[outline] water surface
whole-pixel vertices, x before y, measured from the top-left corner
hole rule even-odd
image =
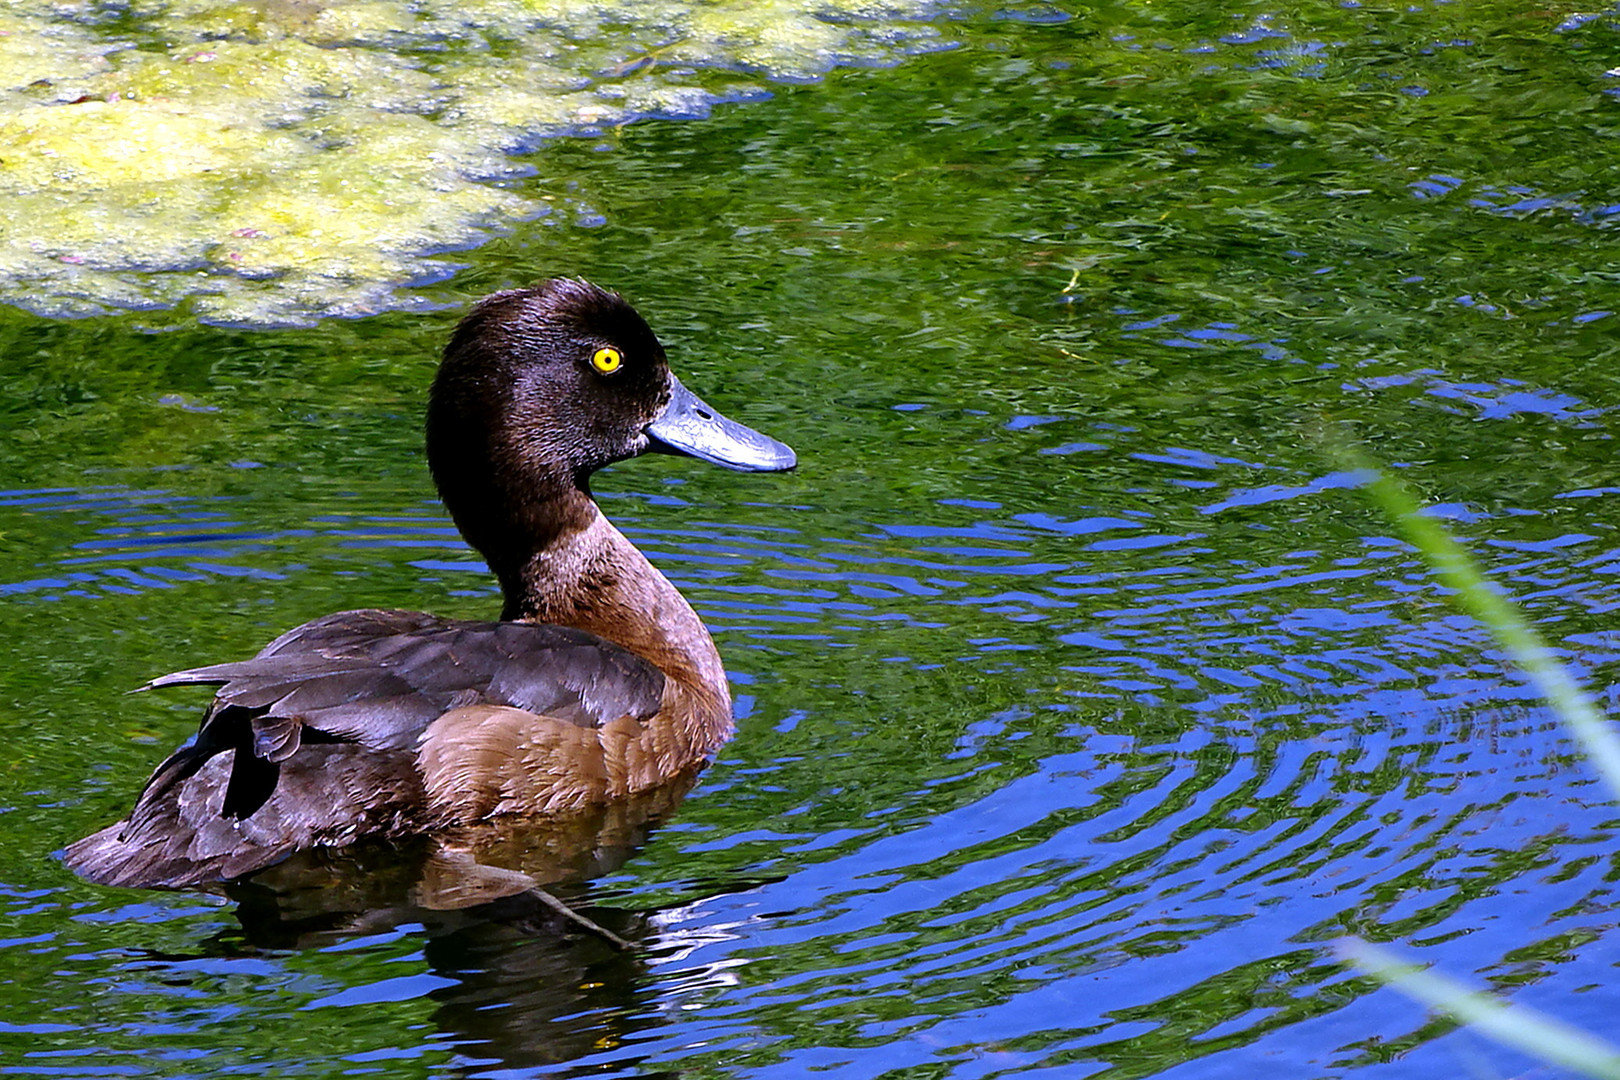
[[[1613,806],[1554,719],[1359,493],[1322,433],[1346,426],[1417,488],[1611,709],[1617,663],[1612,234],[1615,17],[1497,4],[1332,7],[1115,6],[940,17],[956,48],[878,70],[842,70],[693,122],[654,122],[540,149],[531,160],[548,185],[588,177],[602,223],[515,230],[423,296],[444,305],[550,273],[579,273],[627,292],[662,335],[685,382],[724,411],[794,444],[804,464],[792,475],[750,478],[664,458],[621,464],[598,478],[603,507],[690,596],[715,633],[734,681],[740,734],[662,828],[618,833],[563,895],[639,945],[626,956],[514,906],[460,915],[428,912],[393,887],[399,861],[366,854],[358,890],[321,905],[96,889],[73,880],[50,852],[123,812],[150,767],[196,723],[196,696],[125,693],[159,672],[249,652],[280,630],[333,609],[396,605],[485,617],[498,607],[492,584],[437,507],[419,458],[421,400],[454,308],[269,333],[0,315],[0,615],[14,659],[0,676],[8,734],[0,937],[8,973],[0,1062],[10,1075],[423,1075],[1399,1077],[1533,1067],[1339,966],[1330,943],[1354,933],[1598,1031],[1615,1010]]]

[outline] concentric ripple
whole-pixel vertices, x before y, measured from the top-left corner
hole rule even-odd
[[[1111,458],[1138,461],[1139,500],[1089,508],[1077,499],[1085,454],[1062,453],[1046,502],[1011,505],[975,492],[892,518],[735,508],[726,517],[675,490],[604,494],[607,512],[690,595],[716,634],[735,680],[742,734],[637,865],[596,883],[597,902],[654,911],[647,968],[620,974],[653,996],[609,1007],[582,990],[519,994],[528,967],[479,967],[445,945],[469,929],[430,927],[428,952],[398,951],[410,938],[355,939],[364,966],[299,988],[300,959],[157,961],[161,978],[130,984],[128,958],[68,929],[18,938],[10,948],[82,953],[93,966],[120,969],[119,990],[163,1013],[170,983],[222,965],[233,985],[290,994],[322,1016],[364,1002],[429,1006],[439,1051],[470,1063],[490,1053],[514,1067],[539,1067],[533,1027],[571,1001],[581,1037],[596,1030],[599,1046],[572,1054],[577,1068],[720,1068],[741,1053],[751,1075],[876,1075],[920,1055],[975,1076],[1148,1058],[1163,1068],[1258,1042],[1301,1075],[1372,1059],[1367,1033],[1404,1039],[1407,1023],[1375,1009],[1323,949],[1342,934],[1417,940],[1441,960],[1500,949],[1503,986],[1562,974],[1546,965],[1606,912],[1613,814],[1564,735],[1471,623],[1448,608],[1413,553],[1388,533],[1294,525],[1311,502],[1354,499],[1350,474],[1266,466],[1191,446],[1141,446],[1132,434],[1064,418],[982,418],[984,436],[1022,454],[1087,438]],[[144,596],[255,578],[297,592],[365,565],[384,597],[436,592],[467,610],[494,609],[488,575],[441,517],[344,501],[267,529],[243,506],[145,489],[10,491],[0,513],[59,524],[60,556],[0,582],[14,611],[80,603],[138,604]],[[1614,636],[1583,621],[1614,608],[1616,551],[1597,522],[1542,537],[1538,516],[1471,513],[1493,572],[1535,608],[1565,610],[1578,624],[1562,644],[1578,670],[1597,678],[1615,662]],[[150,910],[179,933],[216,910],[158,902]],[[506,1002],[498,1023],[472,1022],[474,999]],[[380,949],[415,973],[375,981]],[[1573,490],[1562,507],[1597,506],[1591,491]]]

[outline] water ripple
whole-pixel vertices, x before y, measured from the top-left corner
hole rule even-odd
[[[980,1061],[986,1074],[1094,1060],[1124,1045],[1220,1046],[1314,1023],[1358,1000],[1319,946],[1347,932],[1418,939],[1439,954],[1515,926],[1552,939],[1609,915],[1607,861],[1596,857],[1615,825],[1563,738],[1470,622],[1445,608],[1416,556],[1391,537],[1284,530],[1301,506],[1355,486],[1356,473],[1295,474],[1273,464],[1261,486],[1243,455],[1115,447],[1166,478],[1193,467],[1227,485],[1217,499],[1190,488],[1149,505],[1055,507],[969,498],[940,501],[928,522],[904,514],[803,515],[758,526],[628,494],[610,508],[627,533],[687,591],[715,633],[736,677],[741,734],[655,848],[665,861],[757,883],[718,893],[673,881],[683,900],[658,906],[657,1008],[682,1022],[580,1058],[580,1065],[721,1062],[729,1045],[760,1055],[756,1075],[794,1075],[810,1065],[871,1076],[897,1038],[925,1043],[941,1061]],[[239,502],[183,499],[161,490],[6,492],[0,510],[55,529],[55,559],[10,570],[0,593],[10,603],[130,602],[248,574],[296,586],[364,559],[457,596],[494,598],[486,570],[439,516],[324,504],[269,529]],[[146,1003],[175,997],[161,980],[274,988],[315,1012],[482,999],[481,977],[414,956],[408,938],[384,935],[354,946],[355,979],[297,976],[283,965],[118,962],[118,993]],[[1619,556],[1596,522],[1542,528],[1540,516],[1473,514],[1495,572],[1529,603],[1598,614],[1613,609]],[[1574,623],[1561,645],[1581,669],[1616,663],[1620,638]],[[1018,425],[986,418],[1010,440],[1065,440],[1066,418]],[[645,870],[605,876],[599,890],[647,891],[659,877]],[[69,948],[68,942],[19,932],[0,949]],[[375,952],[398,949],[407,968],[379,972]],[[1574,488],[1567,506],[1598,506],[1599,490]],[[795,1032],[837,1019],[807,1051]],[[988,1023],[1000,1034],[992,1051],[978,1045]]]

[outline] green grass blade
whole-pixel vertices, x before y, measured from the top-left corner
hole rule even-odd
[[[1615,797],[1620,799],[1620,738],[1522,614],[1489,583],[1467,552],[1436,521],[1420,513],[1415,501],[1402,484],[1384,471],[1371,466],[1357,454],[1355,464],[1370,473],[1369,492],[1395,520],[1434,569],[1442,582],[1454,591],[1459,604],[1488,628],[1517,665],[1525,672],[1580,743]]]
[[[1600,1080],[1620,1080],[1620,1049],[1601,1039],[1524,1006],[1505,1002],[1488,993],[1473,990],[1401,960],[1395,953],[1357,938],[1341,940],[1335,948],[1340,957],[1390,986],[1427,1005],[1439,1009],[1499,1043],[1520,1049],[1545,1061]]]

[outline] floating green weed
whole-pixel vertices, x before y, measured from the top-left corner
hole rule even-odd
[[[398,286],[445,277],[456,267],[433,259],[435,252],[473,247],[522,218],[591,216],[587,194],[538,191],[526,196],[486,183],[523,172],[506,154],[530,147],[538,136],[598,129],[643,117],[700,117],[716,103],[763,93],[747,76],[804,81],[842,63],[882,61],[935,45],[939,32],[918,20],[934,11],[920,0],[700,4],[627,0],[436,0],[328,4],[289,0],[149,0],[116,7],[49,0],[21,0],[0,18],[0,180],[8,211],[0,237],[0,299],[53,315],[91,314],[111,307],[164,308],[188,299],[204,320],[255,325],[287,324],[410,306]]]

